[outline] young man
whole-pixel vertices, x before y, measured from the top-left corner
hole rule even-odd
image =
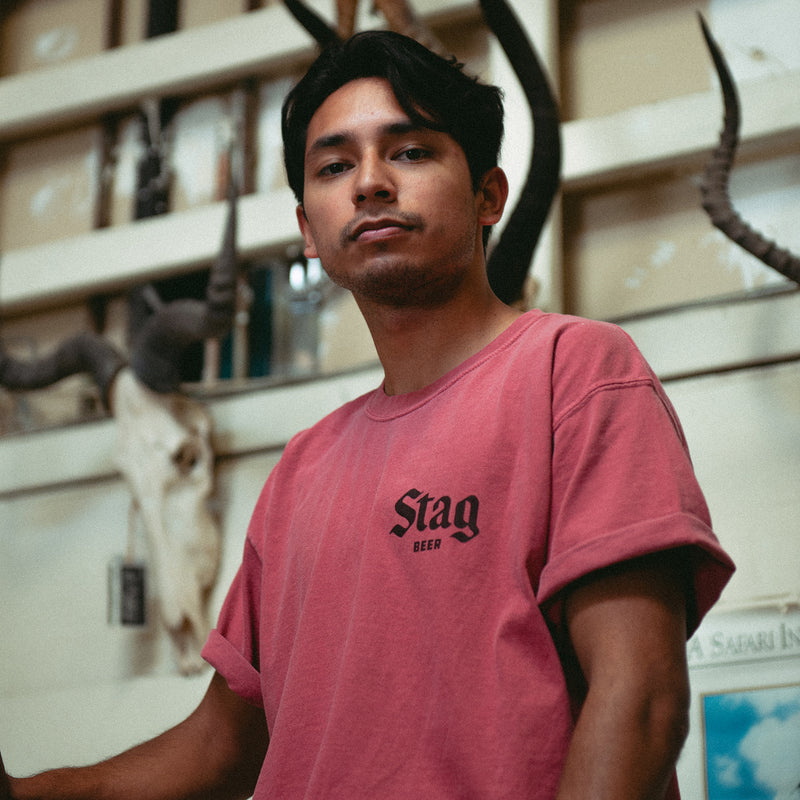
[[[217,670],[197,712],[163,736],[100,765],[8,782],[0,797],[103,798],[255,797],[450,800],[508,798],[621,800],[675,798],[674,764],[686,733],[688,697],[685,639],[720,592],[733,567],[713,535],[675,414],[654,376],[626,335],[614,326],[534,311],[519,315],[490,292],[485,271],[485,231],[501,219],[508,184],[497,163],[503,121],[499,95],[402,36],[370,32],[322,55],[283,107],[286,161],[308,257],[318,256],[332,279],[352,291],[369,326],[385,371],[383,387],[346,405],[292,440],[264,488],[248,531],[243,562],[203,654]]]

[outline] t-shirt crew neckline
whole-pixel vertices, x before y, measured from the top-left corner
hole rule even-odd
[[[426,387],[416,391],[395,395],[387,395],[383,384],[371,393],[365,407],[365,412],[370,419],[377,421],[389,421],[413,412],[432,400],[466,375],[509,346],[531,326],[543,316],[542,312],[535,309],[522,314],[492,341],[472,356]]]

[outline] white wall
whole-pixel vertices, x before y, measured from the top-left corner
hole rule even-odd
[[[27,494],[0,502],[0,746],[8,769],[17,774],[57,765],[85,763],[110,755],[161,731],[184,718],[201,699],[211,672],[187,679],[177,673],[170,642],[152,608],[151,621],[143,630],[107,624],[107,567],[111,559],[125,553],[128,491],[119,479],[88,485]],[[217,471],[224,549],[220,574],[209,608],[214,619],[240,559],[250,509],[277,456],[268,453],[222,462]]]
[[[107,624],[109,561],[127,552],[129,493],[113,468],[114,422],[107,421],[0,438],[0,749],[9,772],[19,775],[49,767],[94,762],[150,737],[183,719],[199,702],[210,678],[210,669],[195,678],[179,676],[171,644],[155,612],[143,631]],[[379,384],[381,370],[374,367],[321,379],[209,400],[214,423],[214,449],[218,456],[213,507],[219,512],[223,549],[220,572],[208,606],[213,623],[240,561],[249,517],[266,478],[288,439],[334,408]],[[136,535],[136,556],[147,555]]]

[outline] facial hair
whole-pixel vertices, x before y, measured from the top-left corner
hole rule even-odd
[[[361,270],[338,269],[323,262],[323,267],[333,282],[352,292],[356,298],[362,297],[372,302],[395,308],[432,308],[441,306],[454,296],[465,281],[474,250],[475,230],[465,232],[454,243],[450,251],[438,257],[427,255],[414,257],[404,252],[396,252],[396,243],[391,241],[371,243],[372,252]],[[412,229],[411,237],[425,232],[425,221],[415,214],[393,212],[390,218]],[[339,237],[343,252],[352,242],[353,233],[369,214],[365,214],[347,223]]]

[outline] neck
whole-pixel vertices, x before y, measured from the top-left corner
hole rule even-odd
[[[487,286],[487,292],[478,297],[448,303],[438,308],[390,308],[378,306],[359,300],[359,304],[369,327],[385,373],[385,392],[393,396],[418,390],[432,383],[482,349],[499,335],[522,313],[506,305],[490,292]]]

